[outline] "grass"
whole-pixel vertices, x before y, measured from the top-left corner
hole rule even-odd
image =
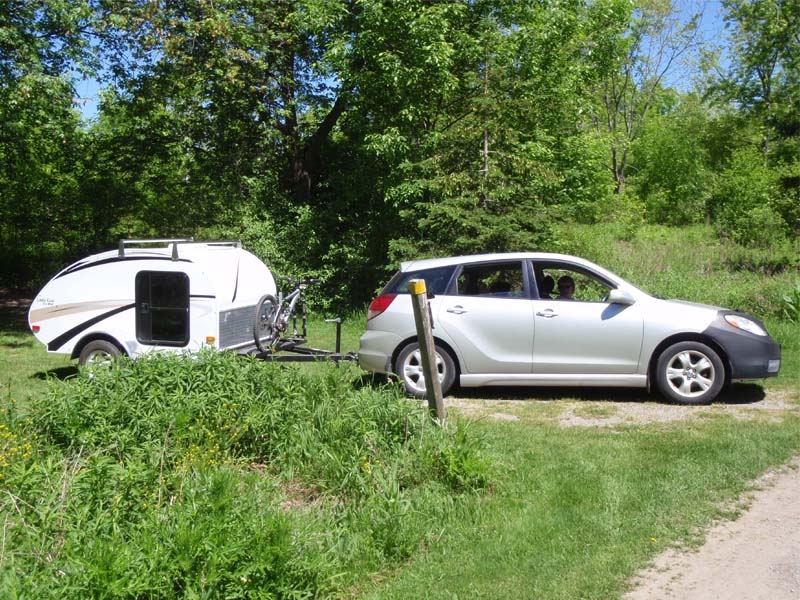
[[[717,416],[667,427],[662,425],[607,428],[562,428],[549,423],[484,422],[480,429],[503,476],[469,522],[454,532],[447,542],[418,557],[413,565],[364,594],[365,598],[509,598],[516,597],[558,599],[621,597],[632,574],[658,552],[679,543],[696,544],[704,527],[715,517],[730,515],[728,502],[746,489],[751,479],[799,451],[797,412],[777,423],[762,419],[747,421]]]
[[[18,311],[0,310],[0,406],[5,402],[12,402],[25,405],[39,398],[47,388],[47,378],[52,377],[66,377],[78,371],[69,358],[62,355],[48,354],[37,340],[23,328],[23,322]]]
[[[683,231],[650,229],[622,242],[600,228],[593,237],[577,232],[563,237],[566,251],[584,254],[653,292],[722,304],[727,297],[765,303],[768,329],[783,346],[782,374],[762,385],[781,394],[783,406],[760,411],[761,385],[739,386],[711,407],[669,407],[686,413],[680,420],[604,426],[564,426],[561,418],[568,413],[590,422],[611,421],[627,407],[659,408],[652,397],[633,391],[497,390],[464,393],[468,407],[449,406],[447,430],[432,427],[417,403],[402,398],[397,387],[372,384],[354,364],[275,365],[217,355],[190,362],[173,356],[137,362],[101,377],[87,378],[65,357],[47,354],[26,330],[23,310],[0,309],[0,520],[4,523],[0,557],[0,596],[49,598],[344,597],[381,598],[619,598],[632,575],[660,551],[676,544],[698,544],[712,519],[734,515],[738,498],[757,476],[800,452],[800,324],[779,319],[777,290],[797,276],[789,271],[770,276],[728,270],[733,250],[710,241],[701,227]],[[334,349],[335,326],[315,317],[310,324],[310,346]],[[356,351],[364,316],[346,315],[342,330],[342,352]]]

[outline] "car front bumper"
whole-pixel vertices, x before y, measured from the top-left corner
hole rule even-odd
[[[780,370],[781,362],[781,346],[770,335],[760,336],[731,327],[722,319],[717,319],[709,328],[707,334],[722,347],[727,355],[731,371],[730,376],[732,381],[760,379],[777,376]]]

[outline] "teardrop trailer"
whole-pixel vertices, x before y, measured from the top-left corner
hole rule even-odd
[[[355,354],[340,354],[340,319],[332,319],[337,328],[337,343],[334,351],[306,347],[306,314],[301,292],[312,280],[293,281],[296,289],[284,299],[269,268],[254,255],[243,249],[239,241],[216,241],[200,242],[189,239],[140,239],[120,241],[118,249],[89,256],[61,270],[42,289],[32,302],[29,312],[29,325],[36,338],[47,347],[48,352],[68,354],[82,365],[102,363],[122,355],[134,357],[153,351],[195,352],[208,347],[279,361],[354,360]],[[303,319],[298,330],[295,311]],[[286,336],[291,318],[293,323],[291,334]]]

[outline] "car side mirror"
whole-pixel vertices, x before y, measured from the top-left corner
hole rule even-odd
[[[607,302],[612,303],[612,304],[631,305],[635,304],[635,298],[628,292],[623,290],[617,289],[613,289],[609,291]]]

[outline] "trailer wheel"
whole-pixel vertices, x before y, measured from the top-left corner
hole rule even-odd
[[[90,368],[99,367],[104,367],[110,365],[112,361],[121,355],[121,351],[114,343],[104,340],[94,340],[86,345],[82,350],[79,357],[79,364]]]

